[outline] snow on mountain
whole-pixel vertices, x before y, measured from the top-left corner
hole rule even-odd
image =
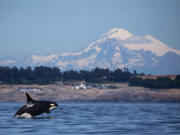
[[[150,35],[142,36],[134,35],[126,30],[119,28],[113,28],[108,32],[104,34],[99,38],[85,47],[78,51],[60,54],[54,54],[45,56],[39,55],[33,55],[24,61],[25,65],[37,66],[42,65],[53,66],[57,66],[63,70],[72,69],[91,69],[96,67],[113,69],[120,68],[128,68],[131,70],[135,69],[140,72],[144,72],[148,73],[157,74],[161,73],[162,74],[180,73],[180,63],[179,65],[180,57],[180,50],[176,50],[171,48],[164,43],[156,39]],[[174,65],[169,67],[168,63],[172,63]]]
[[[106,39],[110,39],[114,38],[118,40],[125,40],[133,36],[131,33],[126,30],[119,28],[114,28],[112,29],[108,32],[103,35],[102,38]]]
[[[146,36],[141,39],[142,38],[138,39],[135,39],[135,41],[131,40],[133,39],[129,39],[126,41],[128,42],[123,45],[129,49],[134,50],[140,50],[142,49],[146,51],[150,51],[158,56],[162,56],[169,52],[174,52],[178,54],[179,55],[180,55],[180,51],[178,50],[173,49],[169,47],[167,47],[169,46],[160,41],[149,35]],[[147,42],[141,43],[137,42],[139,41],[142,41],[142,39]]]
[[[41,64],[45,63],[52,62],[58,58],[58,56],[54,54],[48,56],[36,55],[32,55],[31,58],[31,62],[32,64],[43,63]]]
[[[5,60],[0,60],[0,65],[5,66],[6,66],[16,63],[16,61],[14,60],[9,59]]]

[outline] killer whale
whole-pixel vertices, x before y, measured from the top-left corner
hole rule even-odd
[[[55,109],[58,105],[57,103],[49,101],[39,101],[32,99],[28,93],[26,93],[27,103],[28,104],[26,104],[19,109],[15,114],[14,117],[21,118],[29,118],[34,117],[43,113],[45,113],[49,114],[51,110]]]

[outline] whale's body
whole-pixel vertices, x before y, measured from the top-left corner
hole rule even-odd
[[[58,105],[57,103],[49,101],[36,101],[31,98],[27,92],[26,94],[27,100],[27,104],[26,104],[22,107],[15,113],[14,117],[22,118],[26,117],[24,118],[33,117],[39,115],[43,113],[50,113],[51,110],[56,108]]]

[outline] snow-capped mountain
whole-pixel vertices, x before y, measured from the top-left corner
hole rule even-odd
[[[91,69],[97,67],[114,69],[119,68],[123,69],[124,68],[128,68],[131,70],[135,69],[140,72],[150,73],[155,74],[180,74],[180,50],[176,50],[171,48],[167,45],[151,36],[152,35],[140,36],[134,35],[126,30],[119,28],[113,28],[108,32],[103,35],[98,39],[82,49],[79,50],[79,51],[61,54],[60,55],[54,54],[46,56],[38,55],[33,55],[22,61],[16,61],[18,62],[7,60],[10,62],[12,62],[12,64],[16,64],[24,66],[29,66],[27,65],[34,66],[42,65],[51,66],[56,66],[64,70],[69,69]],[[4,64],[9,62],[3,61]]]

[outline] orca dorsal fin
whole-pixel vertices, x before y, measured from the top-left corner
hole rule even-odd
[[[30,94],[26,93],[27,101],[27,103],[32,103],[30,102],[35,101],[28,95]]]

